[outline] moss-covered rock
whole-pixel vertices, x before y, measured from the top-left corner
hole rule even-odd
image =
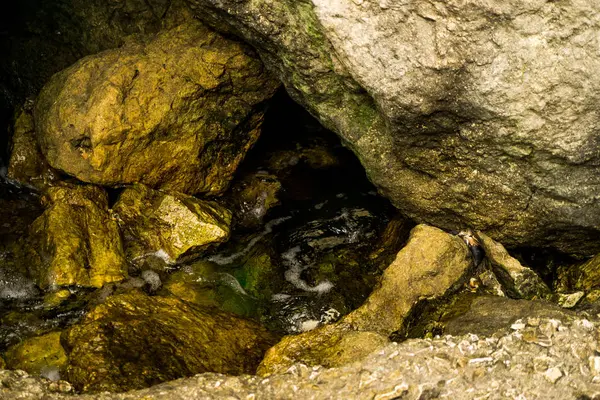
[[[27,339],[20,343],[8,349],[5,354],[7,367],[11,369],[21,369],[33,375],[41,375],[56,380],[60,377],[60,371],[63,369],[67,362],[66,354],[60,342],[61,332],[52,332],[42,336],[34,337]]]
[[[352,349],[353,361],[367,355],[379,343],[393,333],[402,329],[408,316],[414,307],[424,300],[435,300],[447,295],[460,287],[469,272],[472,264],[469,251],[461,239],[429,226],[419,225],[412,230],[408,243],[397,255],[395,260],[385,271],[379,284],[363,305],[334,324],[323,326],[311,331],[295,336],[288,336],[266,353],[258,371],[261,375],[284,371],[297,361],[311,365],[338,365],[338,353],[343,354],[347,350],[339,347],[353,342],[344,339],[345,335],[357,335],[356,331],[360,332],[368,344],[363,348]],[[351,359],[342,357],[346,362]]]
[[[526,267],[522,266],[518,260],[509,255],[505,248],[500,244],[481,232],[477,232],[477,236],[486,256],[490,263],[493,271],[501,284],[504,292],[511,298],[524,299],[540,299],[547,298],[551,295],[551,291],[539,276],[532,270]]]
[[[8,168],[8,177],[21,183],[34,187],[39,190],[42,190],[57,179],[57,175],[47,163],[40,151],[36,140],[33,113],[33,103],[27,102],[17,113],[12,131],[12,146]]]
[[[150,386],[157,383],[204,372],[216,372],[230,374],[253,373],[264,352],[274,341],[273,336],[257,324],[247,320],[211,309],[199,308],[174,298],[158,297],[149,297],[136,292],[111,297],[91,311],[82,321],[68,330],[63,337],[69,356],[69,363],[66,369],[66,377],[77,389],[85,392],[102,391],[122,391]]]
[[[27,247],[30,262],[28,270],[40,288],[74,285],[92,287],[101,287],[104,283],[119,281],[126,277],[127,266],[123,252],[121,240],[117,224],[108,211],[107,195],[102,189],[92,186],[70,186],[55,186],[48,190],[46,198],[48,209],[30,225]]]
[[[178,298],[197,305],[215,307],[224,311],[247,317],[257,317],[258,308],[257,299],[247,293],[235,276],[220,270],[217,265],[208,261],[201,261],[184,267],[178,271],[170,275],[164,287],[169,294]]]
[[[249,47],[222,37],[195,21],[162,32],[151,38],[132,40],[122,47],[86,57],[52,77],[40,94],[35,109],[36,132],[41,149],[50,165],[84,181],[105,185],[116,185],[140,182],[153,187],[189,193],[220,194],[226,189],[238,165],[259,136],[263,115],[261,103],[273,94],[279,84],[264,69],[262,64]]]
[[[215,202],[200,200],[190,196],[174,192],[161,192],[138,184],[123,191],[112,209],[117,213],[121,227],[124,233],[126,249],[128,259],[136,261],[141,260],[150,255],[159,255],[168,263],[175,263],[183,254],[191,256],[213,244],[223,242],[229,238],[230,232],[229,228],[232,216],[231,212]]]

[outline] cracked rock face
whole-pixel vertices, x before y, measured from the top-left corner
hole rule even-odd
[[[52,77],[40,94],[34,111],[36,132],[41,149],[50,165],[83,181],[104,185],[143,183],[152,187],[193,194],[200,193],[211,195],[219,194],[226,189],[236,168],[259,136],[264,112],[261,103],[272,95],[279,84],[265,70],[260,61],[247,46],[224,38],[197,22],[190,22],[162,32],[154,37],[130,42],[119,49],[110,50],[86,57]]]
[[[187,0],[198,16],[218,28],[240,35],[256,47],[267,66],[278,74],[292,96],[338,134],[360,158],[370,178],[395,205],[414,219],[452,230],[468,224],[507,245],[554,246],[571,253],[591,254],[600,250],[597,239],[600,231],[600,208],[596,194],[600,185],[598,138],[598,106],[600,82],[593,77],[600,66],[597,33],[600,29],[600,4],[573,0],[559,2],[536,0],[524,3],[513,1],[490,2],[479,0],[413,0],[400,3],[387,1],[313,0],[305,2],[264,0],[242,2],[235,0]]]

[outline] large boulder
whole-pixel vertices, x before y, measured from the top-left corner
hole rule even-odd
[[[106,283],[119,281],[127,277],[127,267],[117,223],[109,212],[107,195],[102,189],[92,186],[55,186],[47,191],[46,200],[48,207],[30,226],[27,247],[29,270],[31,276],[42,289],[74,285],[88,287],[101,287]]]
[[[224,38],[197,22],[190,22],[160,33],[147,40],[132,40],[121,48],[86,57],[52,77],[40,94],[35,110],[36,132],[40,146],[50,165],[83,181],[106,185],[114,185],[139,182],[154,187],[189,193],[219,194],[226,189],[238,165],[259,136],[263,117],[262,102],[273,94],[278,84],[265,70],[259,59],[244,45]]]
[[[311,111],[324,125],[338,133],[359,157],[373,183],[399,208],[415,220],[454,230],[468,224],[506,245],[554,246],[568,252],[591,254],[600,251],[600,204],[596,196],[600,185],[598,142],[600,84],[594,75],[600,67],[597,34],[600,30],[600,3],[569,0],[562,2],[539,0],[524,2],[413,0],[403,2],[339,0],[284,1],[187,0],[198,17],[218,28],[241,36],[256,47],[266,64],[283,81],[292,97]]]
[[[69,361],[66,371],[67,378],[77,389],[85,391],[122,391],[150,386],[157,383],[204,372],[217,372],[225,374],[249,374],[254,372],[265,350],[274,343],[274,337],[257,323],[211,309],[198,308],[174,298],[148,297],[136,291],[127,294],[112,296],[87,314],[82,321],[69,329],[63,337],[69,356]]]

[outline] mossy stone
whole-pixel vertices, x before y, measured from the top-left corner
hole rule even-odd
[[[53,288],[63,286],[101,287],[104,283],[120,281],[127,276],[127,268],[117,223],[108,211],[108,202],[106,193],[100,188],[92,186],[66,185],[49,188],[46,196],[47,210],[30,225],[27,247],[30,262],[29,271],[40,288]]]
[[[136,261],[152,255],[158,255],[168,263],[176,263],[183,255],[192,256],[202,251],[212,244],[223,242],[229,239],[232,215],[229,210],[213,201],[205,201],[180,193],[154,190],[143,185],[139,184],[123,190],[113,208],[119,219],[119,223],[124,233],[127,257],[131,260]]]
[[[213,309],[197,307],[172,297],[148,296],[135,291],[110,297],[104,303],[97,306],[78,323],[66,331],[63,337],[69,356],[69,363],[66,369],[67,379],[79,390],[86,392],[110,391],[117,392],[146,387],[162,382],[205,372],[213,372],[238,375],[254,373],[264,353],[275,341],[275,337],[259,325],[249,320]]]
[[[62,370],[67,362],[66,354],[60,342],[61,332],[53,332],[40,336],[29,338],[18,344],[8,349],[5,354],[6,362],[9,369],[21,369],[33,375],[40,375],[51,369],[58,371]]]

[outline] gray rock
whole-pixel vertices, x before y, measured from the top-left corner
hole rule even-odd
[[[597,321],[575,319],[569,322],[553,319],[540,318],[522,323],[520,328],[495,337],[480,337],[476,335],[450,336],[428,340],[416,339],[385,345],[362,361],[337,368],[307,367],[301,364],[294,365],[286,373],[273,375],[266,378],[245,375],[236,377],[207,373],[123,394],[102,393],[93,395],[77,396],[66,395],[71,387],[63,381],[52,382],[31,378],[21,371],[0,371],[0,381],[3,387],[0,399],[46,399],[129,400],[149,398],[160,400],[255,398],[264,399],[390,399],[394,398],[411,399],[440,398],[465,399],[483,398],[492,399],[520,398],[535,399],[585,399],[600,395],[600,357],[594,356],[598,343],[595,333],[599,326]],[[548,335],[550,346],[542,346],[530,340],[530,331],[543,332]]]
[[[523,266],[518,260],[511,256],[501,244],[496,242],[480,231],[477,235],[478,241],[482,247],[494,273],[501,284],[504,292],[511,298],[528,299],[538,299],[550,297],[551,291],[541,278],[531,269]]]
[[[449,230],[466,225],[482,230],[505,245],[553,245],[567,252],[592,254],[600,250],[600,243],[589,238],[598,237],[600,226],[599,204],[596,195],[600,185],[597,120],[600,83],[594,77],[600,65],[598,42],[600,3],[579,1],[549,2],[542,0],[514,2],[415,0],[400,3],[383,0],[314,0],[301,2],[290,0],[259,0],[245,3],[236,0],[187,0],[198,16],[219,29],[235,33],[256,46],[267,66],[277,73],[294,99],[311,111],[327,127],[335,131],[358,156],[380,191],[408,216]]]

